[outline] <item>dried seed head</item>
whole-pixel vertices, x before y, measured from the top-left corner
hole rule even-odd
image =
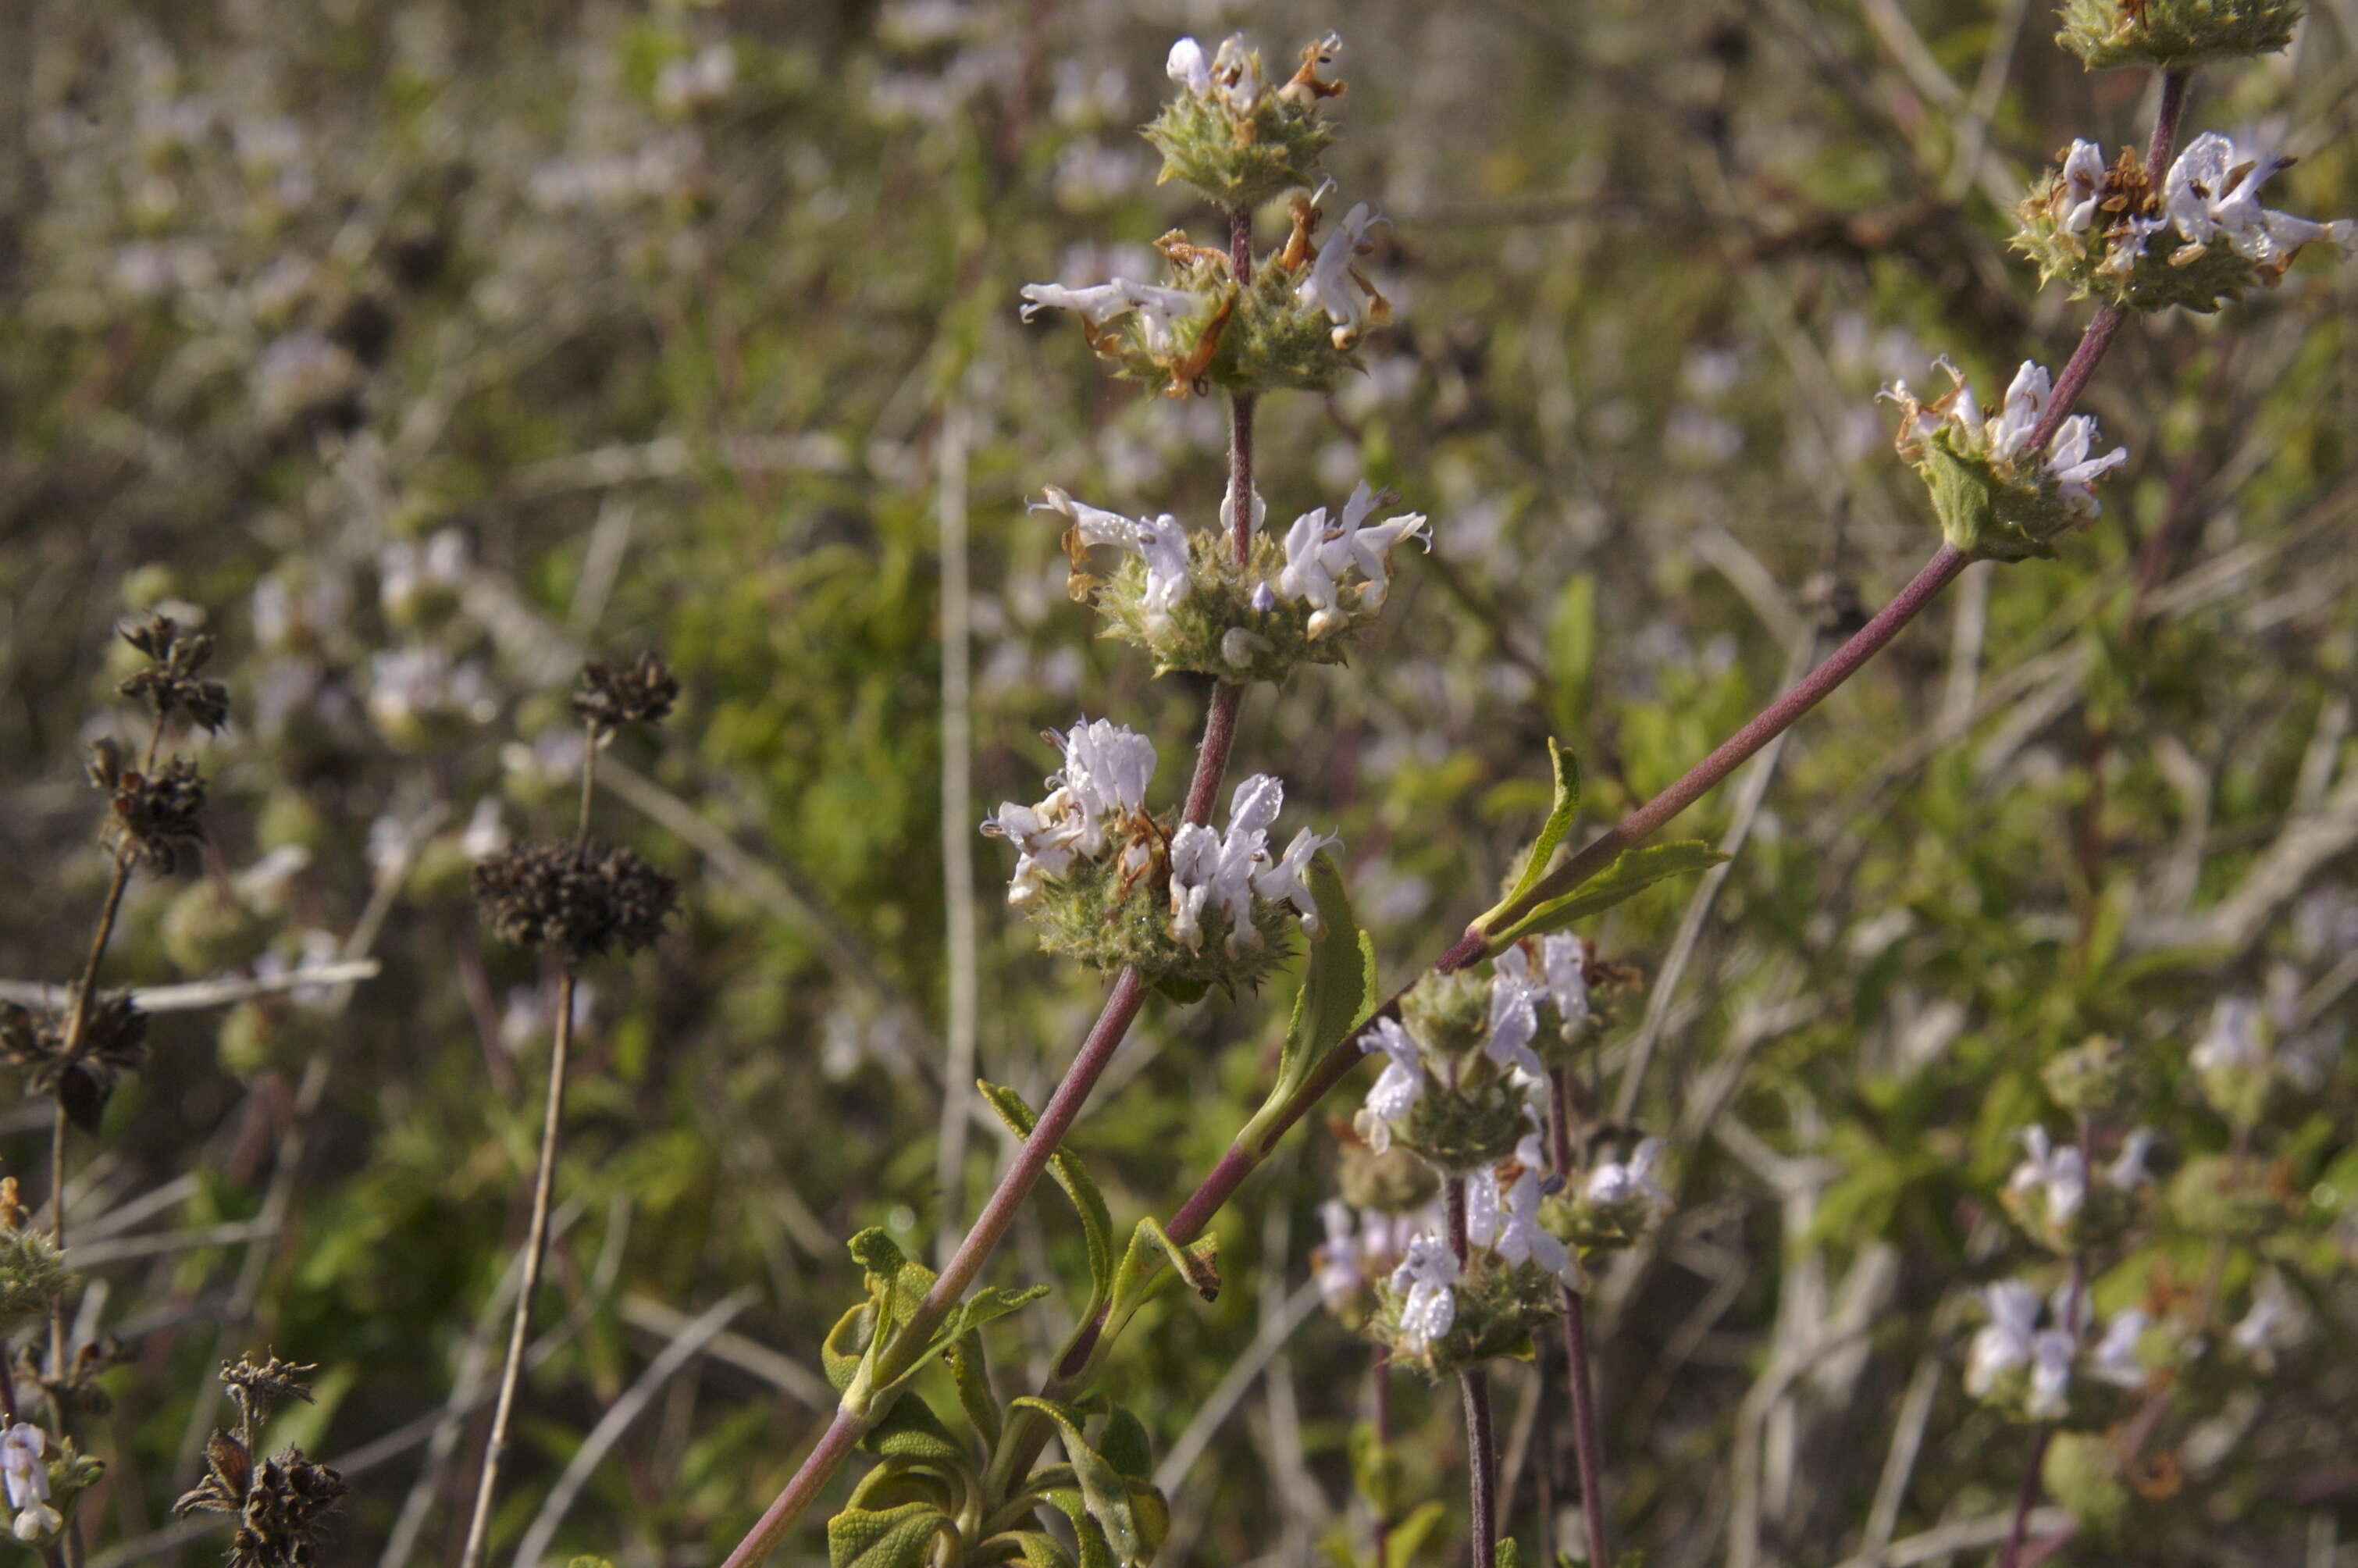
[[[308,1568],[320,1561],[324,1517],[345,1495],[349,1487],[335,1468],[311,1461],[297,1448],[285,1449],[256,1465],[243,1444],[233,1434],[216,1429],[206,1447],[207,1473],[199,1486],[181,1497],[174,1507],[176,1517],[211,1511],[236,1515],[239,1522],[227,1560],[233,1568]]]
[[[627,955],[654,943],[676,902],[676,883],[626,848],[543,844],[514,849],[483,861],[473,870],[473,892],[485,918],[500,939],[520,946],[557,948],[575,963],[619,945]]]
[[[278,1407],[291,1400],[314,1402],[307,1377],[317,1370],[316,1365],[290,1363],[271,1355],[258,1364],[249,1355],[233,1363],[223,1363],[219,1377],[250,1428],[260,1428]]]
[[[570,697],[572,710],[598,730],[614,730],[626,723],[659,724],[669,713],[679,691],[679,685],[664,660],[652,651],[642,651],[629,665],[617,667],[598,660],[587,662],[580,672],[580,687]]]
[[[94,1135],[119,1077],[143,1065],[146,1054],[146,1019],[126,992],[100,997],[91,1007],[78,1041],[68,1041],[70,1012],[36,1012],[14,1003],[0,1004],[0,1060],[27,1071],[27,1087],[34,1093],[54,1093],[75,1126]]]
[[[194,762],[176,755],[152,776],[122,767],[111,752],[93,752],[92,776],[111,791],[111,812],[102,830],[102,841],[112,854],[134,856],[157,872],[168,874],[178,867],[181,854],[205,839],[200,816],[205,801],[205,784]]]
[[[219,730],[230,712],[227,687],[219,681],[200,678],[198,673],[210,659],[213,645],[211,636],[185,631],[169,616],[155,614],[122,631],[124,640],[149,658],[152,665],[124,681],[117,689],[124,696],[138,698],[160,719],[179,712],[208,731]]]

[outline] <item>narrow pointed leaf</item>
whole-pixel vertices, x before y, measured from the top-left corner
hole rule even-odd
[[[1062,1146],[1050,1156],[1050,1173],[1075,1206],[1083,1227],[1092,1281],[1092,1297],[1082,1320],[1092,1320],[1110,1298],[1116,1258],[1115,1232],[1106,1201],[1078,1156]],[[1037,1119],[1014,1089],[979,1080],[977,1086],[994,1110],[1019,1137],[1029,1139]]]
[[[1055,1422],[1075,1474],[1087,1514],[1104,1532],[1107,1543],[1123,1568],[1151,1560],[1152,1545],[1133,1508],[1129,1480],[1086,1438],[1082,1411],[1071,1405],[1029,1397],[1013,1401],[1014,1407],[1037,1410]]]
[[[1554,852],[1569,830],[1579,808],[1580,784],[1577,762],[1551,738],[1548,742],[1553,780],[1552,806],[1506,896],[1476,922],[1487,933],[1492,921],[1528,893],[1541,879]]]
[[[1318,910],[1322,933],[1311,942],[1303,979],[1289,1019],[1275,1080],[1262,1108],[1237,1138],[1240,1147],[1253,1148],[1300,1087],[1314,1065],[1375,1010],[1378,1002],[1376,965],[1371,942],[1356,924],[1342,875],[1329,854],[1322,851],[1311,862],[1309,884]]]
[[[987,1449],[995,1449],[1000,1441],[1001,1429],[1000,1407],[991,1382],[983,1341],[979,1329],[969,1329],[951,1345],[946,1354],[962,1409]]]
[[[1659,881],[1673,876],[1706,871],[1731,859],[1702,840],[1682,840],[1626,851],[1596,876],[1563,897],[1543,903],[1506,931],[1490,935],[1494,949],[1523,937],[1554,931],[1617,905]]]

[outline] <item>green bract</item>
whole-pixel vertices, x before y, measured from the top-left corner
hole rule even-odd
[[[2181,68],[2213,59],[2250,56],[2284,49],[2304,8],[2289,0],[2066,0],[2056,41],[2093,70],[2143,64]]]
[[[1920,446],[1912,464],[1927,483],[1946,542],[1974,558],[2010,561],[2056,556],[2051,542],[2077,520],[2064,503],[2058,482],[2041,470],[2008,465],[2005,473],[1986,455],[1968,449],[1946,427]]]
[[[1393,1141],[1417,1153],[1440,1171],[1455,1177],[1470,1175],[1509,1157],[1530,1125],[1523,1098],[1502,1072],[1477,1076],[1469,1070],[1467,1082],[1453,1087],[1434,1082],[1416,1099],[1404,1120],[1393,1123]],[[1473,1065],[1480,1067],[1487,1059],[1476,1056]]]

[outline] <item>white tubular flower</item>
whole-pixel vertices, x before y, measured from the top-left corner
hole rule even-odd
[[[2272,1273],[2255,1297],[2247,1312],[2230,1332],[2230,1342],[2235,1348],[2254,1357],[2266,1357],[2279,1336],[2292,1319],[2291,1303],[2279,1279]]]
[[[1364,201],[1353,206],[1335,232],[1320,249],[1307,275],[1296,287],[1294,296],[1304,307],[1324,312],[1334,328],[1332,337],[1336,348],[1348,348],[1368,320],[1373,308],[1373,297],[1351,277],[1352,262],[1366,242],[1367,232],[1376,223],[1386,222]]]
[[[2037,1292],[2022,1281],[2007,1281],[1986,1286],[1982,1293],[1992,1321],[1975,1333],[1970,1346],[1965,1378],[1966,1392],[1979,1399],[1990,1392],[1999,1376],[2031,1360],[2035,1326],[2041,1308]]]
[[[1541,938],[1541,968],[1546,986],[1560,1012],[1563,1033],[1569,1039],[1584,1028],[1590,1016],[1588,989],[1585,979],[1585,954],[1579,938],[1570,933],[1554,933]]]
[[[2024,1409],[2034,1420],[2048,1421],[2061,1418],[2068,1411],[2068,1390],[2076,1347],[2072,1335],[2061,1328],[2052,1328],[2037,1333],[2031,1343],[2031,1376]]]
[[[2052,1224],[2068,1224],[2084,1203],[2088,1185],[2085,1162],[2077,1145],[2070,1144],[2055,1149],[2044,1127],[2032,1125],[2020,1135],[2028,1155],[2011,1173],[2008,1186],[2018,1193],[2041,1186],[2046,1196],[2046,1218]]]
[[[1427,519],[1421,514],[1405,514],[1372,526],[1362,526],[1368,514],[1390,498],[1374,492],[1363,479],[1343,508],[1339,529],[1321,546],[1321,557],[1331,577],[1339,578],[1348,568],[1357,567],[1368,579],[1360,604],[1368,610],[1379,607],[1388,594],[1391,551],[1404,540],[1422,536],[1429,552],[1431,537],[1424,533]]]
[[[1118,277],[1102,284],[1074,288],[1056,283],[1027,284],[1018,291],[1025,303],[1019,311],[1023,321],[1032,321],[1043,308],[1073,310],[1094,327],[1102,327],[1117,317],[1134,311],[1139,315],[1145,344],[1152,352],[1168,352],[1172,344],[1170,327],[1175,319],[1193,317],[1205,309],[1206,299],[1187,290],[1141,284]]]
[[[1519,1068],[1533,1078],[1544,1080],[1547,1071],[1529,1044],[1537,1034],[1536,998],[1544,993],[1534,984],[1526,955],[1519,946],[1510,946],[1495,960],[1489,1003],[1489,1035],[1484,1053],[1502,1069]]]
[[[2032,433],[2051,401],[2051,380],[2045,368],[2028,359],[2022,362],[2007,390],[2000,414],[1986,430],[1988,449],[1993,460],[2011,460],[2023,452]],[[1953,414],[1973,434],[1981,422],[1969,387],[1965,387]]]
[[[1037,808],[1007,800],[980,826],[984,836],[1006,838],[1019,848],[1019,860],[1010,883],[1008,903],[1020,907],[1037,896],[1043,880],[1061,880],[1070,869],[1075,856],[1074,847],[1086,824],[1070,816],[1050,820]]]
[[[2117,447],[2104,456],[2090,459],[2087,454],[2096,430],[2093,416],[2075,415],[2062,421],[2049,447],[2048,470],[2056,477],[2063,497],[2074,512],[2090,518],[2098,514],[2102,508],[2091,487],[2096,478],[2128,460],[2126,447]]]
[[[2169,220],[2198,254],[2216,238],[2224,237],[2237,254],[2258,266],[2280,272],[2306,244],[2322,241],[2332,243],[2346,258],[2358,245],[2358,225],[2346,219],[2324,224],[2265,209],[2258,200],[2259,187],[2291,160],[2278,157],[2250,157],[2239,153],[2231,138],[2212,131],[2193,139],[2175,160],[2164,182],[2163,204]]]
[[[2132,1309],[2115,1315],[2090,1358],[2089,1372],[2094,1379],[2123,1388],[2134,1390],[2143,1387],[2147,1375],[2137,1356],[2138,1342],[2151,1321],[2145,1313]]]
[[[1166,76],[1194,97],[1202,98],[1209,95],[1212,89],[1211,68],[1198,41],[1193,36],[1181,38],[1172,47],[1166,59]]]
[[[1421,1353],[1449,1332],[1455,1322],[1454,1287],[1460,1278],[1458,1261],[1443,1238],[1428,1233],[1412,1238],[1403,1260],[1390,1279],[1393,1290],[1406,1293],[1400,1315],[1405,1346],[1412,1354]]]
[[[1323,507],[1299,516],[1289,529],[1284,543],[1286,563],[1278,575],[1275,590],[1283,598],[1306,602],[1314,608],[1307,633],[1314,640],[1336,629],[1344,622],[1337,602],[1337,587],[1324,551],[1326,513]]]
[[[1361,1285],[1361,1247],[1353,1231],[1351,1209],[1341,1199],[1328,1199],[1320,1209],[1327,1238],[1316,1254],[1315,1282],[1330,1310],[1347,1304]]]
[[[1030,509],[1050,511],[1071,521],[1083,546],[1113,546],[1140,557],[1146,564],[1146,585],[1143,602],[1151,617],[1167,618],[1190,592],[1187,531],[1176,518],[1167,514],[1150,519],[1134,519],[1081,503],[1056,486],[1044,487],[1044,499]]]
[[[1210,898],[1220,853],[1220,837],[1204,824],[1184,823],[1172,838],[1170,850],[1173,932],[1174,938],[1193,950],[1201,946],[1201,916]]]
[[[1267,861],[1266,831],[1282,804],[1282,784],[1271,775],[1259,774],[1240,783],[1231,799],[1229,825],[1224,837],[1201,825],[1186,824],[1173,837],[1171,848],[1171,893],[1174,936],[1192,948],[1201,946],[1201,917],[1206,909],[1228,914],[1232,926],[1227,944],[1231,954],[1241,954],[1260,940],[1251,922],[1254,873]]]
[[[1499,1242],[1505,1214],[1505,1201],[1497,1166],[1485,1167],[1466,1181],[1465,1189],[1467,1235],[1470,1244],[1494,1250]]]
[[[1256,59],[1246,46],[1242,34],[1231,34],[1222,41],[1208,73],[1211,88],[1233,114],[1241,117],[1251,115],[1258,103],[1262,86]]]
[[[1522,1168],[1506,1196],[1507,1212],[1495,1242],[1489,1243],[1498,1255],[1512,1264],[1531,1260],[1569,1285],[1580,1282],[1580,1268],[1563,1242],[1540,1227],[1538,1215],[1542,1195],[1541,1171],[1542,1163],[1539,1136],[1532,1132],[1520,1141],[1515,1156]],[[1495,1169],[1487,1173],[1494,1193],[1498,1185]],[[1472,1195],[1469,1188],[1469,1236]]]
[[[1670,1206],[1669,1195],[1653,1181],[1650,1173],[1662,1148],[1660,1139],[1649,1138],[1641,1141],[1628,1162],[1606,1162],[1591,1170],[1585,1194],[1592,1203],[1615,1206],[1640,1196],[1658,1210]]]
[[[1110,720],[1081,721],[1060,739],[1065,763],[1057,778],[1094,824],[1130,816],[1141,810],[1158,760],[1151,740]]]
[[[1126,280],[1116,278],[1103,284],[1073,288],[1057,283],[1025,284],[1019,292],[1025,304],[1020,308],[1020,317],[1028,324],[1043,308],[1073,311],[1096,327],[1132,308],[1130,292],[1131,286]]]
[[[1385,1067],[1370,1089],[1355,1121],[1355,1129],[1373,1152],[1380,1155],[1390,1149],[1393,1126],[1405,1119],[1423,1090],[1425,1075],[1422,1058],[1413,1040],[1395,1019],[1379,1019],[1374,1030],[1362,1037],[1362,1053],[1380,1052],[1388,1058]]]
[[[8,1502],[13,1509],[23,1509],[47,1501],[50,1493],[45,1459],[46,1435],[42,1428],[20,1420],[9,1425],[0,1435],[0,1476],[4,1476]]]
[[[2261,1010],[2257,1001],[2250,997],[2233,996],[2221,999],[2215,1005],[2207,1033],[2190,1054],[2190,1065],[2201,1072],[2246,1072],[2265,1068],[2267,1056],[2257,1033]]]
[[[2107,168],[2098,144],[2076,138],[2063,164],[2062,175],[2071,206],[2062,213],[2061,225],[2071,233],[2085,232],[2094,221],[2106,180]]]
[[[2151,1180],[2147,1162],[2157,1137],[2151,1129],[2138,1127],[2129,1134],[2117,1156],[2106,1168],[2104,1179],[2112,1187],[2124,1192],[2131,1191]]]
[[[1339,835],[1320,836],[1311,827],[1299,828],[1281,858],[1273,864],[1252,873],[1253,891],[1268,902],[1290,904],[1299,915],[1305,935],[1314,937],[1322,931],[1316,901],[1305,880],[1310,862],[1322,849],[1341,845]]]
[[[1158,286],[1130,285],[1130,304],[1140,318],[1147,348],[1155,354],[1173,353],[1174,345],[1171,329],[1174,322],[1201,313],[1207,302],[1204,297],[1186,290]]]
[[[2097,266],[2098,273],[2125,277],[2130,276],[2143,258],[2152,236],[2169,226],[2169,220],[2161,217],[2130,217],[2125,221],[2110,249]]]

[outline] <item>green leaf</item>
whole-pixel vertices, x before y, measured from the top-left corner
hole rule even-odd
[[[1032,1483],[1043,1499],[1064,1514],[1070,1522],[1079,1546],[1079,1568],[1115,1568],[1115,1556],[1102,1529],[1090,1515],[1085,1496],[1070,1465],[1055,1466],[1044,1480],[1037,1474]]]
[[[1308,882],[1319,913],[1321,932],[1311,943],[1304,976],[1289,1019],[1275,1081],[1261,1108],[1238,1136],[1238,1147],[1255,1148],[1317,1062],[1377,1008],[1377,968],[1371,941],[1356,924],[1342,875],[1329,854],[1323,851],[1314,858]]]
[[[1349,1436],[1349,1457],[1356,1487],[1378,1519],[1389,1519],[1398,1505],[1403,1466],[1396,1452],[1385,1443],[1372,1422],[1362,1421],[1355,1423]]]
[[[1152,1471],[1151,1444],[1143,1424],[1134,1413],[1125,1406],[1113,1405],[1098,1440],[1098,1450],[1119,1473],[1132,1481],[1151,1483]]]
[[[1051,1536],[1036,1530],[1012,1533],[1022,1553],[1022,1562],[1029,1568],[1077,1568],[1074,1557]]]
[[[1541,880],[1555,851],[1573,824],[1581,798],[1577,762],[1551,738],[1548,743],[1553,779],[1553,798],[1551,809],[1506,896],[1474,923],[1487,934],[1491,923],[1518,903]]]
[[[985,1347],[979,1329],[970,1328],[950,1346],[946,1354],[962,1409],[979,1434],[986,1450],[995,1449],[1001,1440],[1001,1423],[998,1400],[990,1380]]]
[[[1077,1406],[1026,1396],[1014,1400],[1011,1408],[1032,1409],[1046,1415],[1055,1423],[1073,1470],[1087,1516],[1104,1531],[1106,1541],[1123,1568],[1149,1562],[1159,1541],[1154,1518],[1141,1520],[1133,1506],[1131,1482],[1087,1440],[1084,1425],[1085,1412]]]
[[[1525,936],[1555,931],[1621,903],[1658,881],[1678,875],[1705,871],[1731,859],[1702,840],[1683,840],[1625,851],[1595,878],[1565,895],[1540,905],[1506,931],[1489,934],[1495,949]]]
[[[922,1399],[911,1394],[903,1396],[861,1440],[860,1446],[881,1457],[966,1469],[971,1468],[971,1455]]]
[[[577,1555],[569,1561],[568,1568],[613,1568],[611,1561],[604,1558],[588,1555]]]
[[[1510,1537],[1499,1541],[1496,1543],[1494,1563],[1497,1568],[1523,1568],[1523,1558],[1519,1543]]]
[[[1426,1543],[1445,1520],[1448,1509],[1440,1501],[1429,1501],[1412,1512],[1404,1520],[1393,1527],[1388,1538],[1385,1568],[1414,1568]]]
[[[830,1568],[922,1568],[936,1537],[953,1522],[931,1504],[914,1502],[882,1510],[847,1509],[828,1520],[827,1532]]]
[[[1115,1261],[1114,1227],[1104,1197],[1076,1154],[1061,1146],[1050,1156],[1050,1173],[1074,1205],[1083,1226],[1092,1281],[1092,1296],[1082,1321],[1094,1321],[1111,1296]],[[1029,1139],[1037,1119],[1016,1090],[980,1080],[977,1086],[994,1110],[1019,1137]]]
[[[1585,573],[1568,578],[1551,616],[1545,637],[1554,708],[1552,717],[1560,734],[1580,734],[1585,726],[1597,650],[1596,592],[1595,577]]]
[[[1172,1240],[1155,1219],[1150,1217],[1140,1220],[1118,1271],[1112,1301],[1108,1309],[1105,1331],[1099,1341],[1099,1353],[1171,1275],[1162,1273],[1162,1263],[1170,1262],[1177,1277],[1184,1279],[1206,1302],[1216,1299],[1221,1283],[1217,1263],[1217,1238],[1206,1236],[1184,1249]]]

